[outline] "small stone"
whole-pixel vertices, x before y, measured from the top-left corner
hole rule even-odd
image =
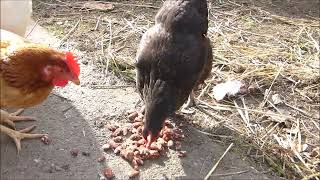
[[[70,169],[70,165],[68,164],[66,164],[60,167],[66,171],[69,171]]]
[[[185,151],[179,151],[178,153],[178,157],[183,158],[181,157],[186,157],[187,152]]]
[[[135,177],[139,175],[139,171],[138,171],[134,169],[130,171],[128,175],[129,177],[130,178],[131,178]]]
[[[44,144],[49,145],[51,142],[50,138],[46,135],[42,137],[41,136],[41,140]]]
[[[90,153],[88,152],[84,152],[86,151],[82,152],[82,155],[85,156],[90,156]]]
[[[100,162],[100,163],[105,161],[106,158],[104,158],[106,157],[102,155],[102,156],[98,158],[98,162]]]
[[[82,63],[82,64],[87,65],[88,65],[88,61],[87,60],[83,60]]]
[[[122,148],[123,147],[119,146],[118,147],[114,149],[114,153],[116,154],[120,153],[120,152]]]
[[[57,171],[58,172],[63,170],[61,167],[57,166],[55,166],[55,171]]]
[[[104,176],[109,180],[109,179],[113,179],[114,175],[112,169],[110,168],[105,168],[103,171]]]
[[[103,122],[98,122],[97,125],[98,129],[99,128],[105,127],[104,126]]]
[[[106,143],[108,144],[104,144],[102,147],[103,151],[107,151],[111,148],[110,144]]]
[[[176,140],[175,145],[176,150],[180,150],[182,145],[181,146],[181,142],[177,141]]]
[[[171,140],[169,140],[167,144],[168,147],[172,147],[174,144],[175,143]]]
[[[80,151],[79,149],[72,149],[70,152],[73,157],[79,156],[78,155]]]

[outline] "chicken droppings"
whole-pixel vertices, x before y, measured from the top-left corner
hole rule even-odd
[[[46,135],[42,137],[41,136],[41,140],[44,144],[49,145],[51,143],[51,139]]]

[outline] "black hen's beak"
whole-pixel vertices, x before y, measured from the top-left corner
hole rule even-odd
[[[147,141],[146,145],[146,149],[147,147],[149,149],[152,143],[155,142],[159,135],[156,135],[151,132],[152,131],[146,131],[148,132],[143,134],[145,135],[143,136],[146,141]]]

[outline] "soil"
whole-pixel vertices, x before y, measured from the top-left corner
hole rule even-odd
[[[112,167],[116,179],[128,179],[128,174],[131,168],[129,164],[120,157],[115,155],[111,152],[104,153],[100,148],[110,138],[110,133],[102,125],[112,121],[120,121],[124,119],[124,112],[135,107],[140,98],[133,87],[125,86],[125,82],[110,74],[106,75],[98,72],[89,64],[81,64],[81,86],[69,85],[64,88],[57,88],[43,104],[25,110],[24,115],[29,115],[37,117],[38,121],[33,122],[17,123],[18,129],[34,124],[39,127],[33,132],[48,133],[51,140],[50,144],[46,145],[39,140],[26,140],[22,142],[22,151],[18,155],[13,141],[5,135],[1,135],[1,179],[103,179],[102,172],[103,167]],[[154,161],[147,161],[143,167],[137,179],[203,179],[224,152],[228,145],[210,138],[206,135],[195,130],[193,126],[187,124],[184,130],[186,137],[182,145],[183,149],[188,152],[187,157],[181,158],[173,151],[169,151],[168,156]],[[279,179],[266,173],[266,168],[258,165],[236,152],[234,147],[223,159],[213,174],[211,179]],[[35,29],[27,39],[37,42],[52,44],[59,41],[42,28],[37,25]],[[105,86],[113,88],[96,89],[91,87],[92,82],[99,83],[104,82]],[[85,54],[78,52],[81,63],[88,58]],[[78,149],[80,153],[75,158],[69,152],[74,149]],[[96,160],[102,155],[106,155],[106,162],[100,163]]]

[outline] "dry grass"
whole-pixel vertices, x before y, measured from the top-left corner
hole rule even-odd
[[[211,1],[209,5],[209,30],[208,35],[212,42],[214,57],[214,66],[211,77],[198,92],[199,105],[196,114],[192,116],[194,123],[210,132],[225,127],[241,137],[246,142],[252,146],[248,151],[248,155],[256,158],[260,158],[267,162],[281,175],[291,179],[295,177],[311,177],[318,179],[315,174],[320,171],[320,133],[319,110],[320,106],[319,93],[320,82],[319,67],[319,55],[320,51],[319,42],[320,35],[319,24],[319,18],[295,18],[277,15],[258,6],[240,4],[230,1],[223,1],[219,3]],[[68,36],[59,46],[65,46],[69,45],[82,51],[93,58],[92,63],[106,74],[110,71],[134,83],[134,68],[132,64],[141,35],[153,24],[156,11],[161,6],[161,2],[146,1],[142,2],[130,1],[123,2],[119,1],[110,3],[114,6],[108,10],[101,10],[84,7],[85,2],[78,1],[70,2],[65,2],[57,0],[37,1],[34,6],[35,10],[34,16],[39,19],[39,23],[55,33],[61,37]],[[240,95],[221,102],[216,102],[212,99],[211,90],[214,85],[230,79],[239,80],[248,85],[256,85],[260,91],[250,94]],[[105,0],[102,4],[109,4]],[[223,133],[219,136],[223,138]]]

